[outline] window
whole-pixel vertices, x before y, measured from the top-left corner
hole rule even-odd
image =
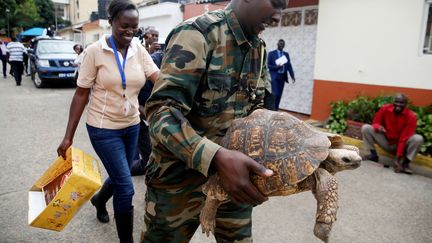
[[[426,6],[425,13],[425,21],[424,19],[425,32],[423,48],[423,54],[432,54],[432,0],[426,0],[425,8]]]

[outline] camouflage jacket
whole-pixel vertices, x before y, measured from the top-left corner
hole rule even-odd
[[[265,86],[269,79],[264,42],[256,36],[249,41],[245,36],[235,15],[230,6],[225,9],[214,11],[184,22],[174,29],[167,38],[167,48],[162,64],[159,78],[147,103],[145,112],[150,124],[149,128],[153,149],[149,164],[148,173],[159,178],[159,180],[173,182],[181,180],[179,175],[190,169],[200,172],[206,177],[213,157],[220,147],[219,143],[234,119],[246,116],[255,109],[262,108]],[[264,66],[261,73],[261,81],[258,80],[262,59]]]

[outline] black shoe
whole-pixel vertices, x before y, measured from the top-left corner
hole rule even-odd
[[[365,156],[364,157],[363,155],[362,160],[369,160],[374,162],[378,162],[379,161],[379,157],[377,156],[373,156],[370,154]]]
[[[404,163],[402,166],[402,168],[401,172],[407,174],[411,175],[412,173],[413,175],[413,171],[409,168],[409,165]]]
[[[413,171],[409,168],[405,168],[400,172],[411,175],[413,174]]]
[[[118,237],[120,241],[120,243],[133,243],[133,207],[130,211],[122,213],[115,213],[115,222],[116,224]]]

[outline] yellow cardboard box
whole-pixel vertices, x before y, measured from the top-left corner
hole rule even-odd
[[[66,160],[59,156],[48,169],[33,186],[29,192],[29,207],[28,222],[30,226],[59,231],[63,230],[64,228],[83,204],[90,199],[93,194],[101,187],[102,182],[99,164],[96,159],[77,148],[72,147],[67,150]],[[57,193],[51,201],[47,204],[43,189],[47,185],[59,176],[63,176],[69,169],[71,171],[66,180],[61,182],[63,185],[59,188]]]

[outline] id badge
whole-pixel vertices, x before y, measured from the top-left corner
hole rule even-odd
[[[128,99],[125,99],[123,106],[123,111],[125,116],[127,116],[131,109],[131,105]]]

